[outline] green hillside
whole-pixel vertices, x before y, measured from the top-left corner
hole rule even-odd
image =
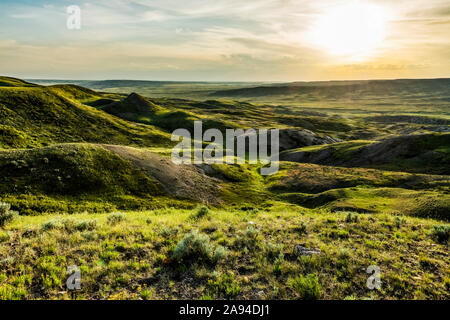
[[[37,87],[38,85],[31,83],[28,82],[20,79],[9,77],[0,76],[0,87]]]
[[[388,170],[441,174],[450,175],[450,133],[432,133],[434,134],[412,135],[394,137],[379,141],[360,141],[356,140],[329,145],[314,146],[287,151],[281,154],[281,159],[287,161],[324,164],[330,165],[359,167],[380,168]]]
[[[165,86],[193,89],[195,84],[151,84],[160,88],[157,98],[121,91],[120,81],[108,81],[105,85],[119,85],[113,93],[100,92],[70,84],[38,86],[17,79],[2,77],[0,83],[0,299],[303,299],[449,299],[450,287],[448,249],[450,225],[450,130],[444,104],[434,104],[445,95],[446,81],[428,82],[401,81],[395,82],[304,83],[273,85],[306,94],[279,94],[277,100],[242,101],[201,99],[197,101],[163,96]],[[173,144],[170,133],[179,127],[193,131],[194,121],[203,120],[203,129],[252,128],[279,128],[280,156],[279,171],[269,177],[261,175],[262,164],[175,164],[170,160]],[[357,100],[339,106],[341,93],[348,98],[354,93],[382,92],[389,84],[397,100],[410,101],[395,109],[385,97],[370,96],[361,106]],[[67,266],[78,265],[82,273],[82,291],[69,291],[66,286]],[[382,269],[382,290],[368,290],[366,268],[375,264]],[[204,95],[210,85],[203,82],[195,95]],[[219,88],[240,88],[244,85],[214,84]],[[422,113],[410,114],[410,102]],[[150,91],[143,82],[136,84],[143,92]],[[297,101],[317,101],[307,106]],[[413,100],[417,88],[423,91]]]
[[[87,97],[100,97],[100,95],[89,90],[72,90],[76,87],[20,87],[0,88],[0,129],[2,133],[0,137],[0,147],[29,147],[54,143],[73,142],[89,142],[147,146],[168,145],[170,141],[169,135],[153,127],[141,125],[134,125],[79,102],[76,99],[83,100]]]
[[[57,212],[79,213],[84,211],[91,212],[103,212],[117,208],[127,209],[148,208],[156,208],[167,205],[171,205],[181,207],[192,206],[191,202],[185,198],[184,202],[175,200],[167,186],[172,183],[159,179],[158,175],[152,174],[124,157],[128,154],[121,149],[116,150],[106,146],[87,144],[59,144],[44,148],[0,150],[0,201],[6,201],[12,204],[14,208],[24,214],[39,214]],[[155,157],[155,167],[163,165],[161,157]],[[185,174],[192,180],[196,180],[191,175]]]

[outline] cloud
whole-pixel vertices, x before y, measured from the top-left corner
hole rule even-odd
[[[231,80],[289,79],[313,79],[343,76],[381,77],[398,72],[421,72],[422,76],[443,75],[450,72],[448,60],[450,37],[450,32],[446,26],[450,22],[448,0],[364,0],[388,7],[393,13],[389,26],[389,36],[371,58],[360,64],[353,64],[345,59],[332,57],[309,42],[305,35],[318,17],[332,5],[344,4],[347,0],[246,0],[132,0],[64,1],[46,0],[27,5],[6,1],[0,3],[0,69],[4,72],[27,74],[33,77],[37,76],[68,75],[100,78],[129,74],[128,78],[162,76],[191,79],[198,69],[198,80],[216,79]],[[79,4],[82,10],[82,29],[76,31],[68,30],[65,26],[67,15],[65,9],[68,4]]]

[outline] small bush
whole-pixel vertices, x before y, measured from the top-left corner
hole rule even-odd
[[[251,240],[256,240],[260,232],[260,230],[253,226],[249,226],[251,227],[248,227],[245,234],[247,238],[249,238]]]
[[[273,271],[276,276],[281,275],[282,271],[282,265],[284,261],[284,254],[282,253],[280,253],[278,257],[275,260],[273,266]]]
[[[266,255],[269,261],[273,261],[276,259],[280,257],[280,255],[283,255],[283,248],[284,248],[283,244],[274,244],[270,242],[267,242],[265,246],[265,249]]]
[[[1,243],[10,239],[10,237],[8,233],[3,231],[0,231],[0,243]]]
[[[295,278],[288,281],[288,285],[296,291],[299,295],[301,299],[310,300],[315,300],[321,298],[321,287],[318,278],[316,274],[310,274],[306,276],[300,275]]]
[[[396,216],[394,222],[395,222],[395,226],[398,228],[399,228],[406,223],[406,219],[402,217]]]
[[[432,237],[439,243],[444,243],[442,244],[448,243],[450,236],[450,225],[434,225],[432,231]]]
[[[126,217],[124,213],[119,212],[115,212],[108,215],[107,219],[107,223],[111,225],[115,225],[121,222],[126,220]]]
[[[225,248],[221,246],[217,246],[214,252],[213,259],[213,261],[219,261],[223,259],[228,255],[229,251]]]
[[[66,231],[70,233],[76,231],[90,231],[94,230],[97,226],[97,221],[95,220],[91,220],[77,221],[73,219],[65,219],[61,221],[54,221],[56,222],[54,226],[46,226],[50,228],[56,228],[60,227],[65,229]]]
[[[228,253],[226,249],[220,246],[215,247],[211,242],[209,236],[203,234],[199,234],[197,231],[193,231],[185,236],[182,241],[179,242],[175,249],[173,253],[173,259],[179,262],[182,260],[191,259],[204,262],[215,263],[224,258]]]
[[[301,235],[302,235],[307,233],[307,227],[306,223],[302,221],[298,227],[296,228],[295,228],[297,232]]]
[[[171,238],[175,237],[178,233],[179,232],[178,228],[174,227],[166,227],[162,229],[159,234],[164,238]]]
[[[148,300],[152,299],[153,295],[153,293],[151,289],[149,288],[145,288],[140,291],[140,297],[144,300]]]
[[[238,249],[248,250],[252,250],[258,247],[260,244],[261,237],[260,236],[260,230],[255,227],[256,226],[250,225],[246,230],[242,236],[238,234],[235,238],[233,246],[237,248]]]
[[[208,292],[210,296],[223,296],[228,299],[233,298],[241,292],[241,288],[239,282],[235,280],[234,274],[232,272],[228,272],[224,274],[217,273],[214,280],[209,280],[207,285],[208,287]]]
[[[198,207],[196,212],[191,215],[191,219],[196,220],[198,220],[208,216],[210,213],[210,211],[208,207],[204,206],[199,206],[201,207]]]
[[[42,231],[44,232],[58,228],[62,226],[63,224],[63,222],[57,219],[53,219],[53,220],[48,221],[42,224]]]
[[[11,222],[15,219],[18,214],[16,211],[10,211],[11,205],[7,203],[0,202],[0,227],[4,227],[7,224]]]
[[[97,228],[97,221],[95,220],[86,220],[84,221],[78,222],[75,226],[76,230],[81,231],[91,231]]]
[[[354,223],[358,222],[358,214],[350,212],[346,215],[345,222],[350,223]]]

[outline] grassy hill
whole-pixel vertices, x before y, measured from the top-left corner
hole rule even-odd
[[[170,144],[170,136],[154,127],[132,124],[79,102],[86,99],[90,100],[102,96],[97,93],[71,86],[61,87],[0,87],[0,129],[2,133],[0,137],[0,147],[31,147],[53,143],[72,142],[88,142],[148,146],[166,145]]]
[[[153,116],[158,112],[165,110],[163,108],[157,105],[150,100],[139,95],[135,93],[132,93],[126,98],[120,101],[114,102],[101,108],[101,109],[111,114],[113,114],[125,119],[134,121],[139,120],[140,117],[149,117]]]
[[[141,150],[110,145],[70,144],[66,143],[43,148],[0,150],[0,201],[6,201],[23,214],[39,214],[64,211],[72,213],[89,212],[102,212],[119,208],[125,209],[156,208],[167,205],[182,207],[192,207],[194,202],[213,200],[216,181],[189,167],[177,166],[167,160]],[[193,193],[193,187],[198,191]]]
[[[96,85],[119,86],[110,93],[93,91],[75,84],[37,85],[3,76],[0,80],[0,271],[0,299],[407,299],[449,299],[450,181],[449,139],[446,95],[447,81],[366,81],[280,84],[268,86],[274,89],[285,87],[298,92],[266,101],[194,100],[164,97],[164,88],[191,90],[200,96],[211,90],[211,84],[173,83],[151,83],[151,89],[158,88],[158,98],[138,95],[147,90],[148,82],[112,81]],[[262,165],[234,164],[176,165],[169,159],[174,143],[169,140],[171,131],[178,128],[192,129],[195,120],[204,120],[204,128],[279,128],[282,147],[280,170],[270,177],[259,174]],[[69,265],[79,266],[82,274],[82,291],[71,292],[66,289],[66,270]],[[368,290],[366,268],[371,265],[380,266],[382,274],[381,290]],[[221,83],[216,88],[238,88],[244,85]],[[127,90],[135,84],[139,90]],[[339,105],[344,100],[352,103]]]
[[[193,101],[162,100],[160,105],[160,100],[154,100],[140,96],[139,94],[133,93],[123,99],[101,107],[100,109],[108,113],[129,121],[147,124],[157,127],[169,132],[172,132],[177,129],[182,128],[188,129],[193,134],[195,121],[202,121],[204,130],[211,128],[216,128],[223,131],[227,128],[235,128],[236,124],[222,120],[219,114],[212,115],[208,112],[203,112],[204,110],[196,106],[202,104],[200,103]],[[216,104],[220,104],[218,101]]]
[[[352,141],[329,145],[315,146],[293,150],[289,150],[281,154],[281,159],[286,161],[303,162],[343,166],[378,168],[400,171],[442,174],[450,175],[450,133],[445,133],[441,134],[436,133],[432,134],[399,136],[379,141]]]
[[[19,79],[10,77],[0,76],[0,87],[37,87],[38,85]]]
[[[302,94],[309,94],[314,93],[323,96],[335,97],[349,94],[352,95],[365,95],[380,96],[390,94],[405,92],[409,93],[414,92],[437,94],[447,94],[450,87],[450,79],[401,79],[397,80],[369,80],[365,81],[319,82],[305,83],[299,82],[280,85],[261,86],[257,87],[226,90],[214,92],[212,96],[242,96],[253,97],[265,95],[287,95],[295,93]]]

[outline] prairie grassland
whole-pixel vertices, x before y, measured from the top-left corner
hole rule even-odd
[[[392,93],[391,83],[378,83],[378,95],[370,94],[371,87],[362,91],[338,88],[324,89],[328,84],[307,84],[316,88],[294,88],[290,95],[268,95],[265,88],[260,96],[218,96],[217,92],[245,88],[246,84],[139,83],[131,81],[79,82],[91,89],[74,85],[58,84],[45,87],[7,77],[0,77],[0,299],[407,299],[449,299],[450,283],[449,234],[450,208],[449,143],[448,82],[439,80],[436,88],[427,81],[396,83],[401,89]],[[177,166],[169,160],[174,142],[170,140],[172,130],[180,128],[192,129],[196,120],[203,120],[206,128],[278,128],[285,151],[281,153],[280,170],[273,176],[261,176],[261,164]],[[71,266],[80,267],[82,290],[68,291],[66,270]],[[381,269],[381,289],[373,291],[367,287],[369,265]]]
[[[109,214],[97,214],[21,216],[1,231],[0,262],[2,270],[0,286],[0,299],[285,299],[448,299],[450,290],[448,243],[448,231],[437,231],[444,226],[440,221],[388,214],[361,214],[303,209],[292,211],[234,211],[199,208],[195,210],[180,210],[170,209]],[[81,270],[82,290],[75,292],[68,291],[65,284],[67,266],[78,265]],[[371,290],[365,285],[369,276],[365,270],[372,264],[381,267],[381,290]],[[295,255],[295,246],[303,246],[317,251],[311,255]]]

